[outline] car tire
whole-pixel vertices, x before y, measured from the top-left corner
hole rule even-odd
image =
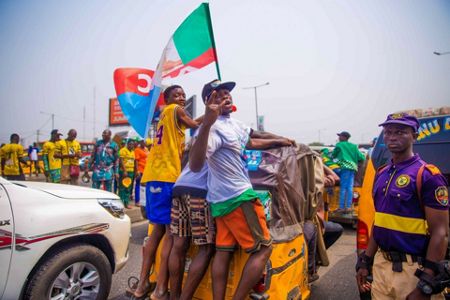
[[[106,299],[110,290],[112,278],[112,271],[110,263],[104,253],[99,249],[93,246],[85,244],[75,244],[59,249],[46,259],[40,263],[31,277],[25,289],[24,298],[32,300],[43,300],[51,298],[49,293],[64,293],[64,291],[59,292],[60,289],[56,287],[56,280],[66,276],[72,278],[73,276],[80,279],[77,284],[82,286],[70,285],[68,290],[75,293],[79,288],[83,292],[94,287],[93,292],[88,291],[92,295],[97,295],[89,298],[101,300]],[[86,282],[93,279],[95,275],[95,283],[98,282],[95,286],[90,286],[94,283]],[[79,276],[74,275],[75,269],[81,270]],[[66,285],[67,280],[63,280],[66,281],[61,285]],[[83,279],[87,280],[83,284]]]

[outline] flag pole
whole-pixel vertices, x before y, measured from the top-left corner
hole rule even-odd
[[[216,48],[213,30],[211,16],[209,8],[209,3],[203,3],[206,7],[206,12],[208,21],[208,25],[211,36],[212,44],[213,49],[216,62],[216,69],[219,81],[220,79],[221,81],[221,75],[220,71],[218,58]]]

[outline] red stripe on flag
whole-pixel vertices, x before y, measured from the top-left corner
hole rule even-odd
[[[173,70],[173,71],[165,75],[164,78],[168,77],[173,78],[183,74],[191,72],[190,71],[190,67],[193,68],[198,69],[202,68],[215,61],[216,61],[215,56],[214,50],[213,48],[209,48],[209,49],[199,56],[186,64],[177,69]]]

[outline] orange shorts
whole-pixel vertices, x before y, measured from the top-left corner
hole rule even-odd
[[[272,242],[269,231],[267,226],[264,208],[259,199],[255,199],[255,200],[244,202],[237,208],[227,215],[215,218],[216,226],[216,249],[223,251],[234,251],[238,245],[243,248],[246,252],[251,253],[259,251],[261,245],[266,246],[270,246]]]

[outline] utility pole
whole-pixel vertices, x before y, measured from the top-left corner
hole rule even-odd
[[[254,87],[255,100],[255,104],[256,118],[256,129],[259,130],[259,115],[258,111],[257,94],[257,89],[258,88]]]
[[[254,86],[246,87],[242,88],[245,89],[254,89],[255,98],[255,102],[256,118],[256,130],[259,130],[259,118],[258,109],[257,92],[257,88],[268,85],[271,83],[267,82],[266,83]]]
[[[82,134],[83,138],[83,141],[86,141],[86,108],[87,107],[83,106],[83,136]]]
[[[36,137],[36,142],[39,143],[40,130],[38,129],[37,128]]]
[[[326,130],[326,128],[320,128],[322,129],[318,129],[318,142],[321,143],[321,132]]]
[[[96,95],[96,88],[94,85],[93,94],[93,140],[95,139],[96,133],[96,113],[95,109]]]
[[[56,114],[47,112],[41,111],[40,112],[42,114],[49,115],[51,116],[52,124],[52,128],[51,126],[52,130],[53,130],[55,126],[55,115]]]

